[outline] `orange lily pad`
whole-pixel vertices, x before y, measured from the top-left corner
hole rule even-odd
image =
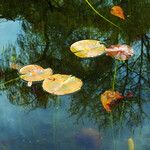
[[[123,96],[117,91],[110,90],[106,91],[102,94],[101,95],[100,99],[104,108],[107,110],[105,111],[111,112],[111,104],[114,102],[118,101],[118,100],[123,98]]]
[[[118,17],[124,20],[125,20],[125,17],[123,9],[119,6],[113,6],[111,9],[110,13],[113,15]]]
[[[96,40],[80,40],[82,41],[75,42],[75,43],[71,45],[70,50],[77,56],[81,58],[87,58],[94,57],[104,54],[105,52],[106,46],[105,48],[104,44],[101,44],[100,41]]]
[[[32,84],[32,82],[39,81],[41,81],[53,74],[53,72],[51,68],[49,68],[45,69],[40,66],[36,65],[28,65],[24,67],[19,70],[20,74],[24,74],[19,77],[26,81],[28,81],[28,86],[31,86]]]
[[[43,89],[49,93],[56,95],[64,95],[72,93],[77,91],[80,90],[83,84],[81,80],[80,79],[75,77],[71,75],[63,75],[59,74],[56,74],[52,75],[47,78],[43,81],[43,86],[42,84]]]

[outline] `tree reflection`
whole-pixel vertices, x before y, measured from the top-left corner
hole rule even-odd
[[[117,125],[118,124],[125,121],[125,122],[128,126],[133,127],[140,125],[144,120],[145,118],[149,119],[149,116],[144,109],[144,105],[149,102],[149,98],[144,96],[144,93],[149,93],[150,89],[150,85],[149,70],[150,64],[148,63],[147,48],[148,48],[144,43],[145,38],[142,37],[141,40],[136,43],[138,46],[137,51],[137,55],[133,61],[131,58],[131,60],[123,64],[121,62],[119,67],[118,68],[117,85],[117,90],[118,90],[125,95],[129,92],[133,92],[133,97],[127,98],[124,99],[117,104],[114,108],[111,114],[112,114],[113,118],[113,123]],[[91,88],[84,87],[82,95],[79,100],[79,95],[75,95],[73,98],[70,109],[69,110],[74,117],[74,114],[77,118],[77,120],[89,117],[89,120],[93,120],[97,123],[98,123],[100,127],[104,128],[108,126],[111,126],[110,117],[109,119],[110,114],[105,111],[100,103],[100,93],[103,93],[103,91],[107,90],[112,86],[108,86],[108,82],[110,82],[112,77],[111,74],[113,73],[109,72],[108,73],[108,74],[101,76],[100,80],[98,80],[93,84],[88,83],[88,85],[87,86],[93,85],[93,87]],[[96,90],[93,92],[94,88]]]
[[[143,96],[144,92],[149,91],[150,80],[149,73],[150,68],[149,63],[150,59],[149,42],[150,37],[148,33],[150,22],[148,20],[149,16],[148,9],[150,4],[147,0],[129,1],[122,0],[120,3],[128,16],[124,22],[110,15],[109,10],[111,5],[110,1],[102,1],[99,3],[95,0],[93,5],[103,14],[105,14],[107,18],[119,25],[123,29],[119,31],[115,28],[94,14],[86,4],[84,1],[64,1],[63,5],[57,5],[50,2],[52,1],[24,1],[22,2],[15,0],[15,3],[8,0],[7,2],[3,1],[0,2],[0,11],[1,17],[10,20],[16,20],[18,19],[22,21],[22,31],[18,36],[18,45],[14,48],[11,44],[3,53],[0,72],[1,83],[17,77],[17,71],[10,69],[10,63],[12,62],[24,65],[35,63],[40,65],[45,68],[49,67],[53,68],[55,73],[72,74],[82,79],[85,83],[83,88],[77,93],[70,95],[71,101],[70,106],[68,110],[71,116],[76,116],[77,120],[88,118],[97,124],[102,127],[110,126],[110,114],[103,109],[100,100],[100,95],[102,92],[111,88],[112,75],[113,71],[113,61],[110,57],[103,56],[92,59],[87,59],[83,60],[74,56],[69,50],[70,45],[76,41],[83,39],[99,39],[108,46],[111,44],[122,43],[132,44],[137,52],[136,56],[128,62],[120,63],[118,70],[117,83],[117,90],[124,94],[133,91],[134,97],[122,100],[113,110],[112,115],[114,124],[118,124],[124,120],[127,125],[130,126],[139,125],[148,116],[143,108],[144,104],[149,101]],[[28,88],[22,81],[18,80],[7,84],[3,88],[7,94],[8,98],[12,104],[22,106],[30,109],[34,109],[38,107],[45,108],[50,107],[52,104],[48,102],[52,99],[55,104],[57,98],[56,96],[52,96],[43,91],[40,84],[35,84],[32,88]],[[113,4],[118,4],[117,1],[113,1]],[[15,9],[12,9],[12,4]]]

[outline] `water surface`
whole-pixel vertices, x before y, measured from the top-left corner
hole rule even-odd
[[[119,26],[121,30],[110,24],[95,14],[84,1],[61,1],[57,2],[44,0],[34,2],[34,0],[21,2],[17,0],[9,0],[0,2],[0,67],[0,80],[1,84],[0,93],[0,149],[5,150],[30,150],[34,149],[39,150],[118,150],[128,150],[127,141],[131,136],[135,142],[135,150],[150,150],[150,127],[149,123],[150,111],[150,56],[149,41],[150,37],[149,33],[150,21],[148,9],[150,8],[150,4],[148,0],[126,1],[110,1],[100,2],[95,0],[93,3],[94,7],[106,17]],[[106,55],[90,59],[80,59],[70,52],[69,48],[71,44],[82,39],[95,39],[100,40],[108,46],[119,43],[123,44],[125,43],[130,45],[134,48],[135,54],[127,63],[119,63],[117,76],[116,89],[124,95],[130,92],[133,92],[133,97],[124,99],[115,107],[111,114],[105,111],[100,101],[100,94],[111,88],[113,78],[114,60]],[[57,96],[51,95],[43,91],[41,87],[41,83],[34,84],[31,88],[27,87],[27,83],[21,80],[16,80],[4,85],[4,83],[19,76],[17,71],[10,67],[11,62],[22,66],[30,64],[37,64],[45,68],[52,67],[55,73],[68,74],[75,75],[83,80],[84,84],[83,88],[78,92],[65,96]],[[109,11],[112,5],[121,5],[128,17],[123,21],[116,17],[111,15]],[[89,135],[92,128],[93,136]],[[98,133],[101,139],[96,139]],[[88,132],[85,136],[83,131]]]

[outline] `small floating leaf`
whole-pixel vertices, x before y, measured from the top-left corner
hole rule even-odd
[[[129,138],[128,140],[128,144],[129,150],[134,150],[134,142],[132,138]]]
[[[81,89],[82,84],[83,84],[81,80],[73,76],[69,75],[66,75],[57,74],[49,76],[49,78],[48,78],[43,81],[43,86],[42,84],[43,89],[49,93],[57,95],[63,95],[72,93],[77,91]]]
[[[119,6],[113,6],[111,9],[110,13],[113,15],[118,17],[124,20],[125,20],[124,12],[122,8]]]
[[[100,42],[96,40],[80,40],[82,41],[75,42],[75,43],[71,45],[70,50],[77,56],[83,58],[95,57],[101,55],[105,53],[105,51],[106,47],[102,44],[100,44]]]
[[[102,94],[101,95],[100,99],[104,108],[107,110],[105,111],[111,112],[111,104],[119,100],[120,99],[124,98],[123,97],[118,91],[109,90],[107,91],[106,91]]]
[[[32,81],[41,81],[53,74],[53,73],[52,69],[48,68],[47,69],[43,69],[41,66],[35,65],[28,65],[24,67],[20,69],[20,70],[19,72],[24,75],[21,75],[20,78],[22,78],[24,80],[29,82],[28,85],[29,86],[30,86],[32,85]]]

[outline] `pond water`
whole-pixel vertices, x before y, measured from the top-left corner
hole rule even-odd
[[[84,0],[36,0],[23,1],[17,0],[1,0],[0,5],[0,100],[0,150],[82,150],[128,150],[128,138],[134,139],[135,150],[150,150],[150,59],[150,31],[150,17],[149,12],[150,4],[150,0],[136,1],[132,0],[100,1],[97,0],[91,1],[93,6],[103,15],[121,28],[114,26],[96,14],[88,5]],[[70,45],[75,42],[84,39],[93,39],[100,40],[108,46],[115,44],[127,44],[133,47],[135,55],[126,62],[119,62],[118,65],[115,89],[124,95],[132,92],[132,97],[127,97],[122,100],[113,108],[111,113],[107,112],[103,107],[100,101],[100,95],[105,91],[111,89],[114,69],[114,60],[110,57],[104,55],[94,58],[81,59],[75,56],[70,50]],[[52,95],[44,91],[41,86],[41,82],[34,83],[31,87],[27,87],[27,83],[20,79],[15,80],[19,75],[17,70],[11,68],[11,63],[21,66],[32,64],[36,64],[46,68],[51,67],[55,73],[66,74],[70,74],[82,79],[84,84],[81,90],[72,94],[61,96]],[[110,8],[114,5],[120,5],[123,9],[127,18],[123,20],[110,14]]]

